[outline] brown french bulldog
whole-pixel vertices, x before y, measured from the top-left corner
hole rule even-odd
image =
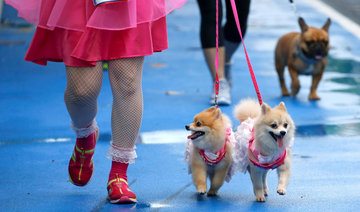
[[[286,65],[288,67],[292,82],[291,83],[291,95],[297,95],[300,89],[300,83],[298,75],[312,75],[312,83],[309,96],[309,100],[318,100],[321,98],[317,95],[316,90],[323,74],[327,61],[327,56],[329,49],[329,36],[328,31],[331,21],[329,17],[325,24],[321,29],[313,27],[309,27],[305,22],[303,18],[299,17],[298,21],[301,29],[301,33],[297,32],[288,33],[279,38],[275,51],[275,66],[278,74],[282,92],[282,96],[289,96],[290,94],[285,84],[284,77],[284,69]]]

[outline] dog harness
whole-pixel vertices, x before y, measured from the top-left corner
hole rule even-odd
[[[214,153],[203,150],[203,149],[199,151],[199,153],[203,159],[207,164],[211,166],[216,164],[220,162],[224,157],[226,153],[226,145],[229,141],[230,142],[231,129],[228,126],[226,130],[226,135],[225,142],[224,146],[214,154]]]
[[[306,64],[311,65],[312,65],[322,60],[325,57],[323,57],[320,59],[309,58],[305,56],[303,52],[300,51],[299,45],[296,45],[296,51],[293,56],[294,58],[297,57],[298,57],[306,63]],[[310,72],[308,71],[305,73],[302,74],[310,74],[312,73],[308,73]]]
[[[271,163],[261,163],[261,157],[266,157],[264,156],[262,156],[260,152],[259,151],[255,149],[254,140],[255,142],[254,135],[250,141],[249,140],[248,153],[248,157],[251,162],[256,166],[266,169],[274,169],[278,167],[283,164],[286,157],[287,152],[286,149],[285,149],[275,161]],[[253,155],[255,159],[256,160],[252,159],[251,155]]]

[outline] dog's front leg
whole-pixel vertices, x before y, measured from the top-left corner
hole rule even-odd
[[[251,164],[250,167],[250,174],[253,186],[254,193],[256,197],[256,201],[259,202],[264,202],[266,201],[264,191],[263,179],[264,173],[262,172],[266,171],[262,169]]]
[[[301,86],[300,87],[300,82],[298,78],[298,73],[290,64],[288,67],[291,78],[291,93],[294,97],[295,96],[297,95],[299,91]]]
[[[289,182],[291,171],[291,150],[289,149],[287,149],[287,153],[286,158],[283,165],[279,166],[277,169],[278,176],[279,180],[277,189],[277,193],[278,193],[281,195],[285,195],[286,193],[286,188]]]
[[[309,96],[309,100],[320,100],[320,97],[318,96],[316,91],[319,83],[322,77],[323,71],[324,70],[320,71],[321,72],[317,74],[312,76],[312,83]]]
[[[199,194],[204,195],[207,191],[206,179],[207,179],[207,166],[201,158],[194,158],[197,156],[194,156],[192,162],[192,174],[193,182],[196,187],[198,195]]]
[[[266,197],[269,193],[269,190],[267,184],[267,175],[268,171],[264,172],[262,177],[263,179],[263,186],[264,194]]]
[[[228,166],[221,167],[215,171],[214,175],[211,180],[211,184],[210,189],[208,193],[208,196],[216,196],[219,189],[223,184],[224,182],[224,180],[228,171],[229,166],[227,165]]]
[[[286,86],[285,82],[284,73],[285,65],[282,59],[277,56],[276,55],[275,62],[275,66],[277,71],[280,84],[282,95],[283,96],[289,96],[290,94]]]

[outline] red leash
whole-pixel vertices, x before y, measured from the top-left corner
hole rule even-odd
[[[253,83],[257,96],[260,105],[263,103],[261,95],[252,66],[246,50],[245,44],[243,40],[243,37],[241,31],[240,24],[238,19],[238,15],[236,7],[235,0],[230,0],[235,20],[238,30],[242,43],[246,57],[247,62],[251,76]],[[216,93],[215,98],[215,103],[217,107],[217,97],[219,89],[218,72],[218,23],[218,0],[216,0],[216,54],[215,61],[216,73],[215,92]]]

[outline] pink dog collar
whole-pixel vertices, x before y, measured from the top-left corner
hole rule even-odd
[[[273,163],[265,164],[261,164],[259,161],[259,155],[261,155],[261,153],[257,150],[255,148],[253,144],[255,139],[254,140],[254,135],[251,140],[249,142],[248,153],[248,157],[251,162],[256,166],[266,169],[274,169],[278,167],[283,164],[286,157],[287,152],[285,148],[284,150],[280,157],[276,159]],[[254,156],[256,160],[254,160],[250,157],[250,153]]]
[[[220,162],[224,157],[226,153],[226,144],[231,141],[230,140],[229,136],[231,135],[231,129],[228,127],[226,130],[226,134],[225,143],[223,147],[215,153],[216,157],[215,159],[212,159],[207,156],[205,151],[203,149],[199,151],[199,153],[206,163],[211,166],[216,164]]]

